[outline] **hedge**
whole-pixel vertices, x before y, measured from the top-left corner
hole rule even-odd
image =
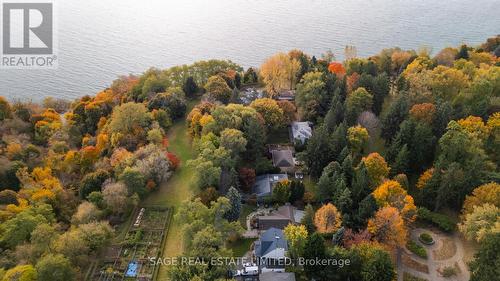
[[[424,259],[427,259],[427,252],[424,247],[421,246],[416,243],[412,240],[409,240],[407,244],[406,242],[406,248],[416,255]]]
[[[422,258],[427,259],[427,252],[425,248],[420,245],[419,245],[412,240],[409,240],[406,245],[407,249],[411,251],[413,253]]]
[[[423,207],[419,207],[421,208],[418,208],[417,215],[418,219],[431,224],[437,227],[446,232],[453,232],[456,228],[456,223],[449,217],[445,215],[433,212]]]
[[[434,241],[431,235],[427,233],[421,233],[419,237],[420,241],[424,243],[425,244],[430,245],[434,243]]]

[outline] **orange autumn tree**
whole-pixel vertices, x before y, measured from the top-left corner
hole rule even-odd
[[[116,167],[128,162],[128,160],[132,158],[133,154],[126,149],[124,148],[118,148],[114,150],[110,160],[110,163],[113,168],[117,168]]]
[[[101,133],[97,135],[96,145],[95,147],[97,152],[100,153],[106,149],[108,147],[109,143],[109,138],[108,134],[102,133]]]
[[[346,82],[348,90],[349,94],[350,93],[357,88],[359,79],[360,79],[360,75],[356,72],[353,73],[347,77]]]
[[[377,241],[392,248],[398,247],[402,247],[406,244],[407,238],[407,231],[405,226],[404,221],[399,212],[396,208],[388,206],[380,209],[376,212],[374,217],[368,221],[368,230],[372,235],[373,238]]]
[[[416,185],[417,189],[421,190],[422,189],[424,188],[431,179],[433,176],[434,170],[433,168],[429,168],[424,172],[422,174],[419,178]]]
[[[168,152],[167,151],[166,155],[171,165],[173,170],[175,170],[179,167],[180,163],[180,160],[174,153]]]
[[[416,120],[419,121],[424,122],[428,124],[432,124],[436,110],[435,105],[431,103],[423,103],[421,104],[417,104],[412,107],[409,112],[411,117]]]
[[[336,74],[338,77],[342,77],[346,74],[346,70],[342,63],[336,62],[331,62],[328,67],[328,70],[332,73]]]
[[[83,170],[87,169],[91,169],[93,164],[98,161],[99,157],[99,152],[95,146],[88,146],[84,147],[79,151],[80,155],[80,164]]]
[[[382,207],[386,207],[388,206],[396,208],[405,219],[409,221],[414,221],[416,214],[416,207],[414,203],[413,197],[407,194],[407,191],[402,188],[399,182],[392,180],[390,180],[383,183],[378,187],[377,187],[373,193],[373,196],[376,201],[378,206]]]
[[[319,233],[333,233],[337,231],[340,227],[342,222],[341,214],[333,204],[329,203],[323,206],[315,212],[314,223]]]

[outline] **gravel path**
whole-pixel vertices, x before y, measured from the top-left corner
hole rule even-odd
[[[398,251],[397,257],[398,275],[398,281],[403,281],[403,272],[407,272],[417,277],[426,279],[429,281],[447,281],[451,280],[456,281],[468,281],[470,278],[470,273],[464,261],[464,248],[461,239],[457,233],[449,235],[426,229],[418,228],[411,230],[410,236],[412,240],[425,247],[428,253],[428,259],[423,259],[408,251],[406,249]],[[441,260],[436,260],[434,256],[434,250],[437,250],[441,248],[443,243],[443,239],[447,239],[447,238],[452,240],[456,247],[456,251],[452,257]],[[402,261],[402,255],[407,255],[417,262],[427,265],[429,269],[429,273],[423,273],[405,266]],[[440,275],[437,270],[448,266],[453,266],[457,264],[461,272],[452,278],[445,278]],[[428,246],[421,244],[418,240],[419,235],[424,232],[429,233],[433,238],[436,244]]]

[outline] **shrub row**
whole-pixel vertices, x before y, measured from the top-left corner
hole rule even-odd
[[[452,232],[454,231],[456,227],[456,223],[449,217],[445,215],[433,212],[423,207],[419,207],[417,213],[418,219],[425,222],[429,223],[437,227],[446,232]]]
[[[427,253],[426,249],[412,240],[409,240],[406,245],[407,249],[411,251],[413,253],[422,258],[427,259]]]

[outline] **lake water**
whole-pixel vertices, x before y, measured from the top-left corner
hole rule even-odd
[[[145,1],[129,0],[58,0],[59,68],[54,70],[0,70],[0,94],[11,99],[28,99],[39,100],[46,96],[73,98],[87,94],[94,94],[111,83],[118,75],[142,72],[151,66],[163,68],[210,58],[230,59],[244,66],[259,66],[264,59],[276,52],[298,48],[317,56],[330,48],[342,60],[344,45],[356,45],[359,57],[377,54],[381,49],[396,46],[415,49],[421,46],[429,46],[435,51],[450,45],[455,46],[464,42],[475,45],[500,32],[499,0],[256,0],[149,0]]]

